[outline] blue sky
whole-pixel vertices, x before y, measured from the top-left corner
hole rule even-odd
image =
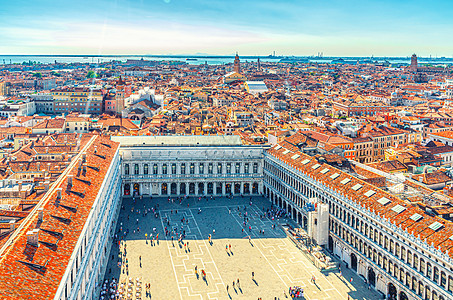
[[[243,55],[267,55],[274,51],[281,55],[312,55],[322,51],[325,56],[408,56],[415,52],[421,56],[453,56],[453,20],[451,16],[453,1],[385,0],[378,1],[352,0],[287,0],[277,1],[261,0],[257,1],[237,0],[220,1],[216,0],[70,0],[37,0],[33,1],[15,0],[0,0],[0,54],[193,54],[197,53],[218,54],[231,54],[237,51]]]

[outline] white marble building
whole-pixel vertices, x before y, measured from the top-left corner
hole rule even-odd
[[[306,207],[311,198],[315,198],[321,203],[327,204],[329,208],[329,234],[327,248],[367,281],[371,287],[379,291],[389,299],[407,300],[420,299],[440,300],[453,299],[453,260],[449,254],[453,245],[452,224],[438,217],[434,217],[405,202],[398,197],[363,181],[346,172],[304,154],[291,144],[282,142],[265,153],[264,166],[264,194],[270,198],[272,203],[282,208],[303,227],[307,228],[309,212]]]
[[[152,136],[126,137],[118,136],[111,139],[121,143],[120,151],[122,158],[122,195],[127,196],[131,195],[158,196],[178,196],[227,195],[234,194],[254,195],[262,193],[263,187],[262,179],[263,173],[263,146],[249,145],[243,145],[239,136]]]

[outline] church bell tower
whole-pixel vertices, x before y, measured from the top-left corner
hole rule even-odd
[[[234,72],[241,74],[240,73],[240,62],[239,57],[237,51],[236,54],[234,62]]]

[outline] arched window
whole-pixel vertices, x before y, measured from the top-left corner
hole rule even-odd
[[[163,164],[162,167],[162,174],[168,174],[167,171],[168,171],[167,168],[167,164]]]
[[[149,167],[148,164],[144,164],[144,174],[147,175],[148,175],[149,171]]]
[[[153,166],[153,174],[156,175],[158,174],[158,166],[159,165],[155,164]]]
[[[182,163],[180,167],[181,171],[181,174],[186,174],[186,167],[185,163]]]
[[[125,171],[125,175],[129,175],[130,174],[129,165],[130,164],[125,164],[124,168],[125,167],[124,173]]]
[[[176,174],[176,165],[174,162],[171,166],[171,172],[172,174]]]
[[[419,267],[420,274],[421,272],[424,276],[425,274],[425,262],[423,258],[420,258]]]
[[[208,166],[208,174],[213,174],[213,163],[209,163]]]
[[[444,288],[448,287],[447,286],[447,279],[446,275],[442,270],[441,275],[441,280],[440,285]]]
[[[433,281],[437,283],[439,279],[439,271],[437,267],[434,267],[433,276]]]
[[[134,164],[134,174],[137,175],[139,174],[139,165],[138,164]]]
[[[430,280],[432,277],[432,267],[430,263],[428,261],[427,266],[427,271],[426,275]]]

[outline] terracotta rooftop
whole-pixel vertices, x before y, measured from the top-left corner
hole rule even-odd
[[[81,140],[92,139],[85,144],[86,166],[96,166],[96,169],[87,167],[85,172],[78,170],[76,161],[81,158],[81,154],[73,160],[73,164],[58,179],[42,199],[37,207],[15,232],[11,235],[10,239],[0,251],[0,273],[2,277],[0,284],[0,299],[52,299],[57,290],[75,246],[101,186],[112,159],[117,150],[119,144],[99,136],[85,135]],[[27,243],[26,232],[39,227],[39,247]],[[43,219],[39,222],[37,210],[41,206],[44,210]],[[68,175],[74,175],[73,186],[68,189]],[[56,188],[62,188],[62,197],[58,202]]]
[[[318,181],[330,189],[353,201],[373,213],[406,231],[410,234],[445,253],[453,247],[453,241],[445,237],[453,236],[453,223],[445,220],[439,217],[432,217],[416,206],[363,180],[344,172],[339,169],[327,164],[315,169],[311,167],[317,164],[321,164],[316,158],[305,154],[300,151],[293,145],[284,141],[268,150],[268,154],[273,156],[314,179]],[[444,225],[443,227],[435,231],[428,227],[436,221]],[[420,220],[414,221],[410,218],[416,213],[422,216]],[[377,201],[383,198],[390,200],[385,205]],[[403,211],[399,213],[394,210],[398,205],[403,207]],[[376,192],[372,195],[367,197],[366,193],[370,190]],[[341,182],[346,178],[351,179],[345,185]],[[358,185],[362,186],[356,190],[351,188]],[[325,172],[320,172],[326,168],[330,171]],[[452,250],[448,254],[453,257]],[[334,173],[339,175],[331,177]]]

